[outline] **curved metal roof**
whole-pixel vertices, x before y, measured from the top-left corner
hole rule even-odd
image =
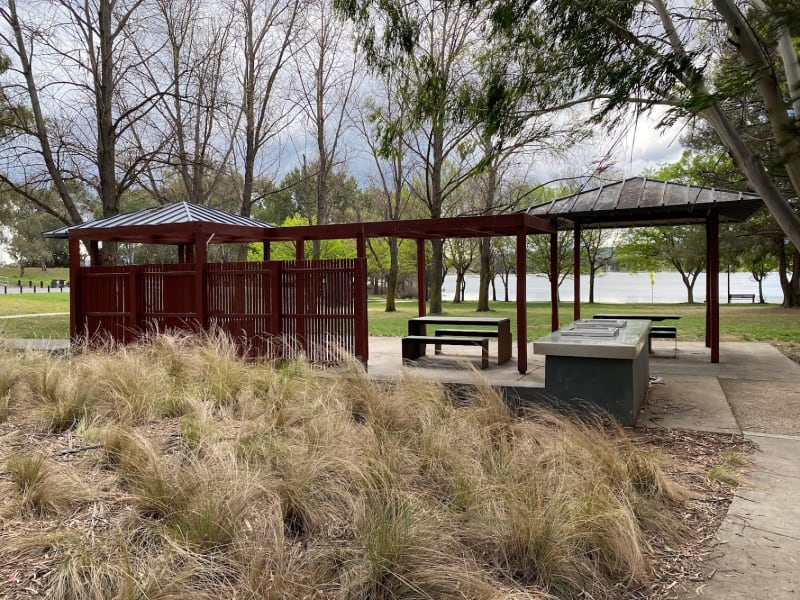
[[[586,190],[546,203],[529,207],[525,213],[557,221],[562,228],[576,224],[598,227],[625,227],[703,223],[712,210],[717,211],[721,221],[743,221],[764,205],[759,196],[749,193],[723,190],[656,180],[643,177],[635,177]]]

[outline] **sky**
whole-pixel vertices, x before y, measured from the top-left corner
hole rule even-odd
[[[680,157],[683,149],[679,141],[686,124],[680,123],[667,129],[656,129],[658,119],[653,116],[644,115],[639,117],[636,127],[630,127],[624,138],[615,151],[615,157],[619,157],[619,166],[626,177],[639,175],[646,169],[654,169],[665,163],[676,162]]]

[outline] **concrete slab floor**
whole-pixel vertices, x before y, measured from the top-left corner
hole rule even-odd
[[[652,427],[723,433],[740,434],[741,430],[733,414],[717,377],[706,376],[659,375],[649,388],[647,401],[640,414],[637,425],[641,427]]]

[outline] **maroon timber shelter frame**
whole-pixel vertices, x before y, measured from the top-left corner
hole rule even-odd
[[[356,239],[357,258],[366,261],[366,238],[388,238],[411,239],[416,240],[417,264],[418,308],[419,317],[426,315],[425,241],[435,239],[513,236],[516,240],[516,268],[518,273],[527,273],[527,256],[526,239],[529,234],[549,233],[551,248],[551,327],[553,331],[559,329],[557,276],[557,229],[555,223],[541,217],[523,213],[514,214],[356,223],[345,224],[284,227],[276,227],[265,233],[266,241],[295,241],[299,259],[302,258],[304,241],[340,239]],[[527,372],[527,342],[526,277],[517,277],[516,299],[518,371],[523,374]]]
[[[683,185],[637,177],[594,188],[513,214],[306,226],[273,227],[251,219],[184,202],[62,228],[45,233],[44,237],[69,239],[71,291],[70,312],[70,336],[77,341],[90,317],[98,330],[127,343],[153,324],[167,328],[209,328],[212,324],[248,343],[248,350],[264,355],[274,350],[270,340],[280,335],[296,340],[312,360],[327,361],[321,348],[332,341],[367,365],[368,349],[366,246],[367,238],[414,239],[417,251],[418,314],[426,315],[425,240],[454,238],[516,237],[516,273],[527,273],[527,235],[550,234],[551,329],[559,329],[557,274],[558,229],[572,229],[575,234],[575,272],[580,273],[580,234],[582,227],[617,228],[695,223],[705,225],[707,235],[706,344],[711,350],[711,362],[719,362],[719,222],[744,220],[763,205],[758,196]],[[178,264],[156,265],[99,266],[101,241],[177,245]],[[264,262],[208,263],[208,246],[212,243],[248,243],[263,242]],[[304,241],[355,239],[357,259],[305,261]],[[527,343],[526,276],[516,277],[517,349],[519,373],[527,372]],[[296,261],[270,261],[270,242],[295,242]],[[574,317],[581,318],[580,277],[575,277]],[[91,267],[81,267],[80,242],[88,242]],[[99,303],[89,312],[86,305],[95,299]]]
[[[551,202],[530,207],[526,212],[548,219],[563,230],[573,229],[574,235],[574,273],[580,273],[580,249],[581,231],[585,228],[622,228],[683,225],[704,225],[706,237],[706,286],[705,345],[710,349],[711,363],[720,362],[719,295],[719,272],[720,268],[719,231],[720,223],[744,221],[763,206],[762,200],[756,194],[675,183],[639,177],[633,177],[578,192]],[[574,319],[581,318],[580,277],[574,277]]]
[[[70,298],[70,337],[76,341],[97,336],[128,343],[153,330],[221,330],[240,343],[242,352],[252,356],[291,356],[301,348],[312,362],[333,362],[341,349],[366,363],[368,356],[366,261],[353,259],[208,263],[208,246],[212,243],[248,243],[262,241],[271,227],[260,222],[190,203],[177,203],[59,229],[43,234],[47,237],[69,238],[71,291]],[[101,265],[100,241],[175,245],[177,249],[177,264]],[[81,266],[80,242],[88,242],[90,265]]]
[[[179,203],[62,228],[43,234],[47,238],[69,238],[71,291],[70,334],[75,341],[84,334],[105,333],[122,342],[133,341],[154,323],[164,328],[207,329],[212,323],[235,337],[245,335],[258,341],[252,349],[261,354],[270,352],[266,338],[278,335],[294,335],[307,353],[312,347],[308,341],[322,342],[341,319],[348,322],[338,330],[343,347],[367,365],[368,353],[366,239],[380,237],[416,240],[420,317],[426,314],[425,279],[425,241],[432,239],[516,236],[518,272],[527,272],[526,236],[549,232],[552,251],[551,271],[556,272],[557,228],[549,220],[522,213],[500,215],[290,227],[276,227],[189,203]],[[100,266],[100,245],[102,241],[177,245],[178,264]],[[258,263],[208,264],[209,243],[246,243],[263,242],[265,269]],[[358,257],[353,261],[305,261],[304,241],[354,238]],[[527,315],[525,301],[517,302],[518,368],[521,373],[527,372]],[[296,261],[270,261],[270,242],[295,242]],[[557,287],[551,283],[551,327],[558,330]],[[330,310],[330,306],[345,297],[351,307],[347,315]],[[90,266],[81,266],[80,242],[88,242]],[[518,277],[517,298],[526,298],[526,277]],[[345,273],[343,280],[332,279],[336,272]],[[84,333],[88,318],[95,325]],[[98,300],[98,304],[87,311],[88,302]],[[95,281],[105,282],[89,289]],[[286,326],[294,318],[295,326]],[[282,279],[281,273],[293,275]]]

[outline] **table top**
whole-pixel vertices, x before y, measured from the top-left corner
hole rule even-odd
[[[497,325],[506,322],[510,322],[510,318],[492,317],[474,317],[454,316],[432,315],[409,318],[409,322],[441,324],[453,324],[476,325]]]
[[[622,319],[659,321],[670,320],[678,320],[682,318],[682,315],[674,314],[663,314],[655,313],[651,314],[647,313],[602,313],[593,315],[595,319]]]
[[[568,326],[534,341],[534,354],[594,358],[633,359],[641,352],[646,350],[647,338],[650,324],[647,320],[641,319],[633,320],[624,327],[619,328],[617,335],[613,337],[571,336],[562,336],[562,331],[568,329]]]

